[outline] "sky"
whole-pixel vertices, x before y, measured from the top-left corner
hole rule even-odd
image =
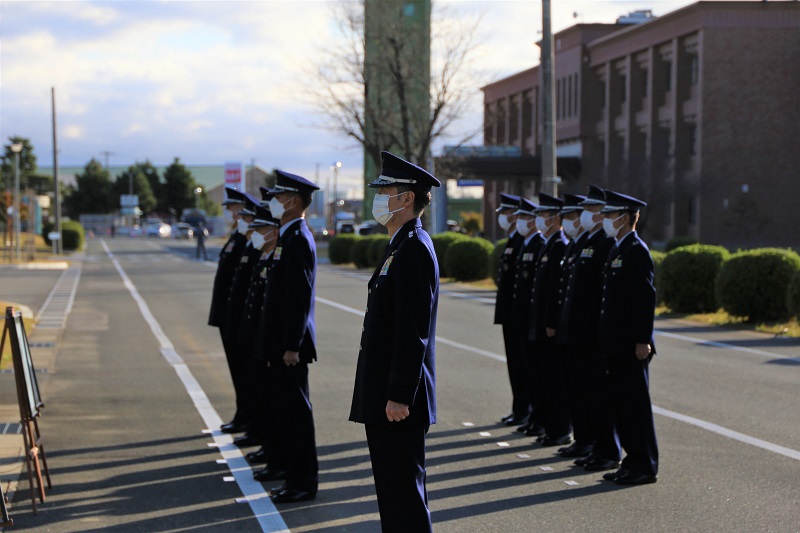
[[[359,196],[362,173],[362,153],[359,146],[317,126],[319,117],[302,93],[305,69],[317,61],[321,50],[339,38],[332,16],[332,2],[319,0],[183,1],[136,0],[72,1],[0,0],[0,138],[5,145],[15,135],[31,139],[40,167],[52,167],[51,87],[55,87],[60,167],[85,165],[92,157],[104,162],[107,150],[111,166],[125,166],[148,159],[157,165],[167,165],[177,156],[187,165],[218,164],[233,161],[286,170],[322,183],[329,177],[331,162],[342,161],[339,177],[340,188],[350,196]],[[481,126],[481,86],[538,64],[538,48],[534,45],[541,29],[541,2],[522,0],[438,0],[448,16],[481,19],[471,60],[476,81],[469,109],[452,139]],[[658,16],[693,3],[685,0],[552,1],[553,30],[558,31],[579,22],[613,22],[619,16],[635,10],[650,9]],[[446,139],[433,149],[437,154]]]

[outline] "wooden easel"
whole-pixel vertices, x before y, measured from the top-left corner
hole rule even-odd
[[[6,335],[10,338],[21,423],[23,434],[26,464],[31,492],[33,514],[37,514],[36,503],[36,491],[34,487],[34,472],[40,501],[44,502],[46,496],[42,474],[46,477],[48,489],[52,489],[52,486],[43,445],[43,439],[39,430],[38,421],[41,414],[41,409],[44,405],[42,401],[21,313],[14,313],[13,307],[7,307],[2,340],[0,344],[0,352],[5,343]]]

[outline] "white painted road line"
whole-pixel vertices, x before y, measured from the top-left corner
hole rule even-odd
[[[798,451],[752,437],[748,435],[734,431],[718,425],[655,406],[653,406],[653,412],[660,415],[693,425],[725,437],[800,461],[800,451]],[[461,344],[436,336],[436,342],[445,344],[496,360],[505,362],[506,358],[502,355]],[[364,312],[317,296],[316,301],[346,312],[362,317],[364,316]],[[699,339],[694,339],[690,337],[684,337],[678,340],[690,340],[700,343],[706,342]],[[721,343],[714,343],[721,347],[733,349],[740,348],[732,345],[728,346]],[[773,357],[781,357],[781,356],[767,352],[762,352]]]
[[[175,371],[193,402],[205,425],[209,428],[218,428],[222,421],[202,388],[176,350],[134,285],[108,247],[103,239],[100,240],[102,246],[118,272],[145,319],[159,343],[162,355]],[[232,437],[214,429],[211,434],[214,440],[213,444],[217,446],[230,471],[251,508],[262,530],[268,533],[278,533],[289,532],[288,527],[272,502],[261,484],[252,478],[252,470],[238,447],[232,444]]]

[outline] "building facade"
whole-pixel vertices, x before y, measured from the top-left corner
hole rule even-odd
[[[659,17],[642,16],[638,24],[578,24],[555,34],[557,155],[580,158],[580,175],[563,181],[560,191],[583,192],[589,183],[624,191],[648,201],[641,224],[644,237],[658,244],[679,236],[692,236],[704,242],[736,247],[773,245],[798,247],[800,240],[788,229],[800,191],[800,149],[800,2],[704,1]],[[484,87],[484,144],[520,146],[523,155],[538,156],[540,148],[540,74],[537,66]],[[498,196],[487,189],[488,202]]]

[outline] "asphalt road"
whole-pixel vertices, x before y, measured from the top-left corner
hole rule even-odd
[[[280,507],[278,516],[224,436],[202,432],[234,414],[232,390],[217,330],[206,325],[214,265],[185,258],[194,254],[190,244],[138,239],[90,240],[78,290],[54,366],[41,383],[47,407],[42,423],[54,487],[36,517],[31,515],[24,482],[12,510],[17,529],[35,531],[254,531],[275,530],[372,532],[380,530],[363,428],[347,421],[369,272],[320,265],[317,289],[318,361],[310,369],[321,473],[320,493],[313,502]],[[439,423],[432,427],[428,440],[428,486],[435,531],[443,532],[548,531],[743,531],[800,532],[800,344],[795,340],[698,326],[687,322],[658,320],[658,354],[651,367],[651,386],[662,458],[658,484],[623,489],[584,471],[495,422],[509,410],[510,400],[499,326],[492,326],[493,292],[443,284],[439,310],[437,351]],[[28,284],[33,308],[43,292]],[[6,287],[8,272],[0,270],[0,279]],[[236,503],[246,493],[249,502]]]

